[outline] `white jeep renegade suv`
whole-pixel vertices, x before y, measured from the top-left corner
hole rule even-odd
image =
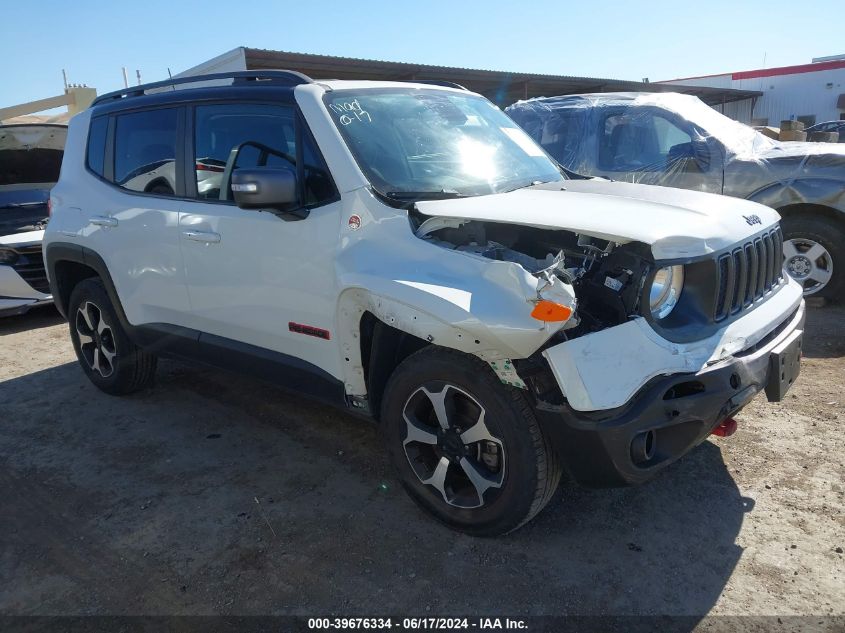
[[[577,481],[593,485],[623,485],[643,482],[714,433],[726,435],[736,428],[732,418],[759,390],[778,401],[798,374],[804,311],[801,286],[782,273],[782,238],[775,211],[744,200],[674,189],[575,178],[567,174],[492,103],[457,86],[390,82],[314,81],[294,72],[278,71],[209,75],[138,87],[103,96],[71,123],[60,180],[52,191],[53,215],[45,235],[45,259],[54,299],[69,321],[71,337],[82,369],[105,393],[125,394],[151,384],[158,356],[189,358],[254,374],[378,420],[401,481],[417,502],[447,524],[478,535],[502,534],[525,523],[548,502],[564,469]]]

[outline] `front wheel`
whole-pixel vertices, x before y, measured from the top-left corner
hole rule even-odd
[[[809,216],[794,215],[786,218],[781,222],[784,236],[784,270],[804,287],[804,296],[818,296],[830,299],[841,299],[845,290],[845,235],[839,226],[824,218]]]
[[[387,385],[381,413],[382,430],[391,459],[405,488],[417,503],[441,521],[458,530],[481,536],[495,536],[515,530],[528,521],[546,505],[557,487],[561,473],[557,456],[542,432],[524,395],[518,390],[501,383],[489,366],[478,358],[443,348],[429,347],[410,356],[399,365]]]

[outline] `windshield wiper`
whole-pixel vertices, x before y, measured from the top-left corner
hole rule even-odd
[[[496,193],[507,193],[526,188],[532,187],[537,185],[546,184],[553,181],[534,180],[527,183],[519,185],[515,187],[501,191]]]
[[[444,189],[437,191],[387,191],[384,195],[392,199],[401,201],[414,200],[423,200],[427,199],[432,200],[448,199],[466,197],[466,196],[457,191]]]

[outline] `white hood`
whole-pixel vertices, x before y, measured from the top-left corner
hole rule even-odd
[[[416,203],[417,210],[426,215],[525,225],[551,229],[563,229],[621,243],[636,241],[650,245],[656,260],[677,259],[699,256],[722,250],[777,223],[780,215],[768,207],[741,199],[672,188],[596,180],[572,180],[561,183],[564,190],[541,188],[522,189],[510,193],[436,201],[424,201]]]

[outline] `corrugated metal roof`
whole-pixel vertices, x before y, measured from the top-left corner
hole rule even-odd
[[[322,55],[262,49],[243,48],[247,70],[282,69],[296,70],[317,79],[438,80],[455,82],[483,95],[502,106],[509,105],[517,100],[541,96],[553,96],[593,92],[680,92],[697,96],[707,103],[716,104],[748,99],[762,95],[759,91],[716,88],[701,86],[669,85],[626,80],[479,69]]]

